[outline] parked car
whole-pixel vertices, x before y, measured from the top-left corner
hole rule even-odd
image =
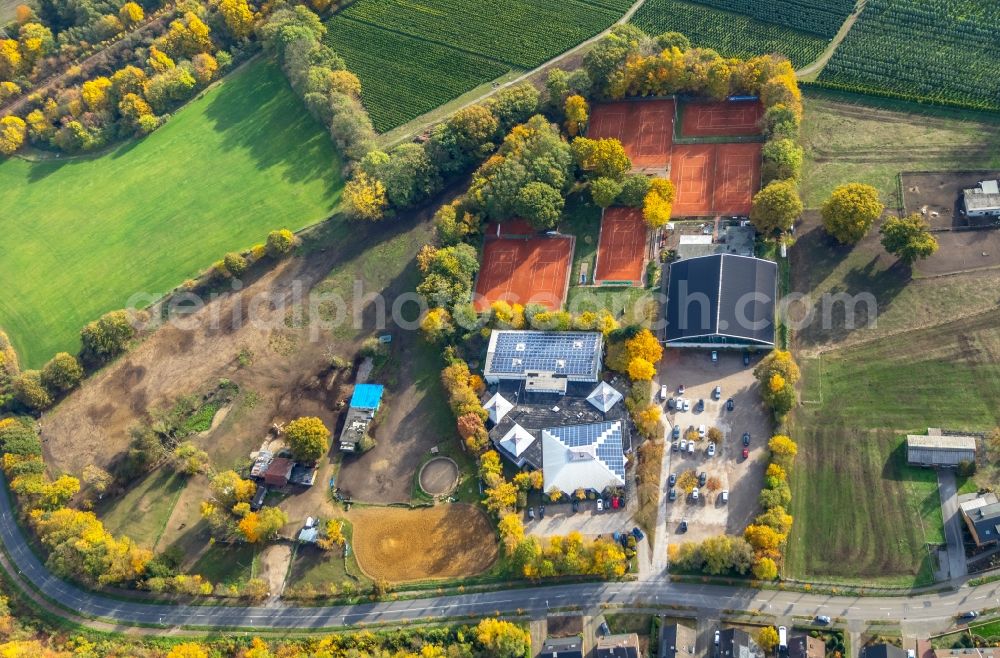
[[[714,642],[715,646],[719,646],[720,642],[720,631],[716,630],[714,634]]]
[[[676,402],[674,398],[669,398],[667,401],[667,406],[668,410],[675,410],[676,406]]]
[[[535,517],[534,507],[529,507],[528,510],[528,516],[529,520],[533,520]]]
[[[687,450],[688,442],[684,439],[680,439],[679,444],[679,450],[683,452]]]
[[[714,389],[713,390],[713,399],[718,400],[722,399],[721,398],[722,390],[720,385],[716,385]]]
[[[673,441],[671,447],[671,451],[676,453],[679,449],[679,442],[677,441]]]
[[[916,658],[916,653],[914,649],[908,649],[907,652],[907,658]]]
[[[684,398],[683,403],[683,411],[688,411],[691,409],[690,400]]]
[[[700,487],[704,487],[707,482],[707,473],[703,471],[698,474],[698,482]]]
[[[634,527],[631,531],[632,536],[635,537],[636,541],[640,541],[644,538],[644,534],[639,527]]]
[[[742,453],[742,458],[745,460],[749,458],[749,452],[748,448],[743,448]]]
[[[704,438],[706,436],[707,432],[706,425],[702,424],[701,423],[698,427],[698,434],[700,438]]]
[[[696,442],[692,441],[688,443],[688,447],[687,452],[690,455],[694,454],[695,448],[695,443]]]
[[[544,505],[540,506],[539,507],[539,519],[545,518],[544,517],[545,509]]]
[[[579,500],[575,498],[574,498],[571,503],[572,513],[576,514],[579,510]]]
[[[744,446],[749,446],[751,436],[749,432],[745,432],[742,436],[742,441]]]
[[[817,615],[814,619],[815,623],[820,624],[828,625],[832,621],[830,617],[826,615]]]
[[[714,457],[716,454],[716,445],[714,442],[710,442],[708,446],[707,453],[708,457]]]
[[[604,504],[602,499],[598,498],[596,502],[596,511],[599,512],[603,512],[604,510]]]
[[[668,391],[667,386],[663,384],[660,389],[660,397],[661,401],[665,401],[667,399],[668,395]]]
[[[672,473],[671,473],[668,478],[668,486],[672,487],[675,486],[677,478],[676,474]]]
[[[704,401],[703,399],[699,399],[698,403],[696,405],[694,410],[696,413],[700,413],[704,411],[705,406]]]
[[[615,496],[613,496],[611,500],[611,508],[615,510],[619,509],[620,505],[620,501],[619,497]]]
[[[258,511],[263,507],[264,501],[268,492],[268,488],[258,483],[251,504],[251,511]]]
[[[674,425],[672,433],[672,438],[676,439],[680,438],[681,433],[680,426],[678,425]]]
[[[687,532],[688,528],[688,522],[686,518],[682,518],[679,524],[678,529],[678,533],[683,533]]]
[[[750,365],[750,353],[744,350],[743,355],[743,363],[745,367]]]
[[[729,500],[729,494],[728,490],[723,490],[721,493],[721,500],[723,504],[728,504]]]
[[[691,494],[692,500],[696,501],[699,500],[699,494],[700,494],[699,490],[696,486],[692,491]]]
[[[734,407],[734,402],[733,398],[729,398],[726,403],[726,410],[729,411],[733,411]]]
[[[677,391],[678,397],[684,396],[683,395],[685,391],[685,388],[683,384],[679,384]]]
[[[958,615],[958,619],[963,620],[971,620],[977,618],[980,614],[976,611],[968,611]]]
[[[711,353],[711,357],[712,363],[717,363],[718,361],[718,351],[712,351]]]
[[[668,499],[671,501],[675,501],[677,497],[677,495],[676,488],[671,487],[668,494]]]

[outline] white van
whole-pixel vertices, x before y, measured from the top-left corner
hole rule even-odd
[[[723,504],[728,504],[729,500],[729,494],[728,490],[723,490],[721,493],[721,500]]]
[[[785,626],[779,626],[778,631],[779,636],[779,640],[778,647],[779,651],[787,651],[787,630]]]

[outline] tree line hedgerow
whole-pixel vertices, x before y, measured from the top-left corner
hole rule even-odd
[[[26,145],[72,153],[95,150],[118,140],[144,135],[156,129],[172,111],[253,51],[252,32],[257,10],[245,0],[221,0],[207,4],[188,2],[166,8],[147,21],[143,11],[160,8],[157,2],[144,7],[134,2],[46,0],[33,9],[22,4],[7,31],[19,38],[0,40],[0,104],[24,97],[16,113],[0,119],[0,153],[10,155]],[[136,30],[114,45],[102,44],[102,55],[80,64],[72,64],[72,56],[85,46],[89,48],[88,38],[120,35]],[[39,91],[32,90],[50,74],[62,75]]]

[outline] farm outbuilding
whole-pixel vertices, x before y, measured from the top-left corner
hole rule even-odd
[[[712,348],[739,347],[773,347],[775,343],[774,313],[777,296],[777,264],[767,260],[731,254],[713,254],[674,262],[669,268],[668,297],[666,311],[667,322],[665,341],[669,346]]]
[[[1000,215],[1000,183],[996,179],[986,181],[980,181],[977,187],[963,190],[963,204],[965,208],[966,215],[970,217],[982,217],[992,215]]]
[[[926,467],[943,468],[954,468],[965,462],[974,464],[976,457],[976,438],[971,436],[947,435],[939,433],[934,433],[926,435],[907,435],[907,459],[909,464]]]

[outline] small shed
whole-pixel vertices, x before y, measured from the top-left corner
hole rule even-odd
[[[383,386],[375,384],[357,384],[355,388],[350,403],[350,407],[354,409],[377,410],[380,406],[383,393]]]
[[[976,457],[976,437],[955,435],[935,434],[927,435],[907,435],[907,458],[909,464],[926,467],[941,468],[955,468],[964,462],[975,463]]]
[[[270,487],[282,487],[286,486],[291,475],[294,464],[292,460],[282,457],[278,457],[273,459],[264,475],[264,483]]]

